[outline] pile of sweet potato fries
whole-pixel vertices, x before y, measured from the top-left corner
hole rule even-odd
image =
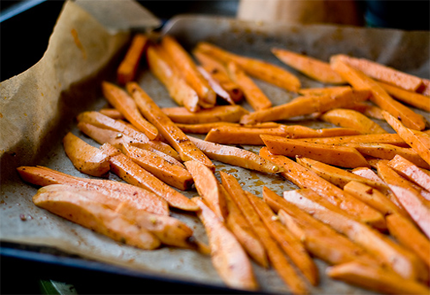
[[[430,135],[425,118],[409,106],[430,112],[430,82],[372,61],[338,54],[326,62],[275,47],[272,53],[288,67],[282,67],[260,60],[230,53],[210,43],[200,42],[190,54],[171,35],[155,40],[144,34],[136,34],[118,70],[116,83],[102,82],[102,91],[111,108],[81,113],[77,118],[79,131],[101,145],[98,149],[69,132],[62,140],[66,154],[79,172],[101,178],[75,177],[44,167],[21,166],[17,170],[24,181],[41,187],[33,199],[36,205],[120,242],[146,250],[167,246],[187,248],[211,255],[213,265],[225,283],[232,288],[259,290],[251,261],[265,268],[273,267],[293,294],[304,294],[319,283],[319,274],[314,259],[318,258],[330,265],[325,271],[328,277],[379,292],[405,294],[429,294],[430,244]],[[244,190],[236,177],[218,169],[212,160],[268,174],[279,174],[300,188],[284,192],[283,197],[263,186],[262,198]],[[161,109],[135,80],[141,60],[146,59],[150,71],[163,84],[178,107]],[[183,222],[169,215],[170,208],[195,212],[207,230],[208,246],[194,238],[192,229]],[[256,85],[255,78],[300,95],[287,103],[273,106],[270,98]],[[288,71],[289,67],[330,86],[324,88],[302,89],[300,80]],[[300,117],[332,123],[336,128],[314,129],[300,125]],[[262,146],[258,155],[237,145]],[[104,179],[110,172],[119,176],[126,183]],[[199,196],[190,199],[180,192],[195,189]],[[394,131],[389,132],[377,124],[377,120],[385,120]],[[207,134],[204,141],[188,134]],[[254,111],[249,111],[241,105],[245,101]],[[295,126],[287,121],[293,117]]]

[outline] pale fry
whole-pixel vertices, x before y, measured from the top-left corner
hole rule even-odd
[[[200,198],[194,198],[192,199],[200,209],[197,214],[205,227],[209,239],[209,243],[211,250],[211,256],[213,265],[225,283],[230,287],[249,290],[254,290],[258,289],[258,284],[255,278],[251,264],[245,252],[235,237]]]
[[[81,172],[87,174],[94,176],[102,176],[108,173],[110,169],[109,160],[107,156],[102,153],[99,149],[88,144],[78,137],[69,132],[63,139],[64,150],[74,166]]]
[[[241,167],[266,173],[278,173],[284,170],[279,166],[265,159],[250,151],[230,146],[217,144],[202,140],[189,136],[190,140],[211,159],[219,161],[225,163]]]

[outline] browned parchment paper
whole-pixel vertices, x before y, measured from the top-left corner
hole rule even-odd
[[[154,251],[144,251],[119,244],[105,237],[55,216],[33,205],[31,199],[38,189],[22,182],[14,170],[19,165],[42,165],[76,176],[87,177],[76,170],[65,155],[61,143],[62,138],[69,130],[94,146],[98,145],[77,131],[73,117],[81,110],[96,110],[107,104],[97,91],[101,79],[115,80],[109,62],[114,60],[128,40],[128,33],[120,31],[112,33],[74,3],[68,2],[56,28],[63,28],[60,34],[54,31],[45,58],[50,57],[51,64],[36,67],[44,68],[38,75],[22,74],[28,81],[24,89],[17,81],[16,87],[0,85],[2,99],[9,101],[17,98],[17,103],[1,103],[2,179],[0,202],[0,240],[33,245],[47,245],[72,254],[78,254],[84,259],[92,259],[166,277],[216,285],[224,285],[212,266],[209,258],[193,251],[165,247]],[[234,52],[257,57],[281,65],[270,53],[270,47],[276,46],[298,51],[305,51],[310,55],[327,60],[330,55],[341,52],[370,58],[420,76],[429,78],[429,38],[426,32],[407,32],[387,30],[372,30],[348,27],[268,25],[236,21],[231,19],[200,16],[187,16],[174,19],[165,27],[165,32],[174,35],[189,50],[200,40],[210,41]],[[225,171],[238,177],[245,189],[260,196],[263,184],[279,193],[296,187],[277,175],[267,175],[216,162],[217,171]],[[138,82],[161,107],[175,106],[165,89],[144,67],[138,77]],[[328,279],[324,274],[326,264],[317,260],[321,275],[321,284],[311,292],[315,294],[372,294],[370,292]],[[254,264],[254,268],[263,291],[288,292],[287,288],[272,269],[266,270]],[[297,96],[263,82],[256,81],[276,105],[284,103]],[[207,241],[202,225],[194,215],[173,211],[172,215],[186,222],[195,232],[197,239]],[[323,86],[295,72],[305,87]],[[71,28],[76,28],[81,43],[85,50],[80,49],[70,35]],[[313,128],[334,127],[328,123],[307,121],[303,123]],[[58,39],[68,44],[67,48],[54,43]],[[183,193],[189,197],[196,195],[196,190]],[[104,75],[97,73],[106,67],[108,74]],[[244,147],[258,153],[258,147]],[[388,131],[393,132],[386,124],[379,122]],[[429,114],[417,111],[426,116],[429,121]],[[116,176],[110,175],[111,179],[119,180]]]

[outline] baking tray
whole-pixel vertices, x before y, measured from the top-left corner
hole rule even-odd
[[[64,238],[73,242],[80,239],[91,246],[91,242],[103,243],[106,247],[98,250],[98,257],[90,259],[79,251],[65,252],[59,244],[55,247],[41,246],[45,243],[9,243],[3,240],[1,252],[3,261],[20,261],[32,267],[43,266],[40,275],[62,277],[62,271],[71,283],[85,282],[92,285],[88,278],[95,279],[97,287],[105,288],[99,293],[144,293],[148,285],[161,287],[151,293],[230,293],[238,291],[226,288],[211,265],[210,259],[188,250],[165,248],[155,251],[142,251],[123,246],[46,212],[34,206],[31,210],[32,219],[25,222],[37,222],[48,227],[61,226],[64,230]],[[303,26],[269,25],[239,21],[227,18],[200,16],[177,16],[165,25],[163,31],[177,38],[189,50],[199,41],[209,41],[235,53],[256,57],[284,66],[270,54],[270,48],[275,46],[301,52],[326,60],[334,53],[343,53],[369,58],[424,78],[429,78],[429,37],[427,32],[407,32],[394,30],[362,29],[362,28],[314,25]],[[93,141],[80,134],[73,119],[82,110],[97,110],[106,105],[106,101],[100,96],[83,107],[77,105],[51,133],[51,137],[56,139],[55,144],[47,148],[34,163],[27,163],[47,166],[69,174],[85,177],[74,168],[63,152],[60,139],[70,130],[91,144],[97,146]],[[215,162],[218,171],[225,171],[239,178],[244,189],[261,196],[261,189],[264,184],[279,194],[285,190],[297,188],[277,175],[269,175]],[[16,173],[11,173],[7,180],[2,178],[2,195],[1,214],[5,219],[8,209],[30,201],[37,188],[22,182]],[[374,294],[368,291],[328,279],[324,274],[326,263],[316,260],[321,276],[321,284],[311,292],[315,294]],[[162,85],[143,67],[137,78],[138,82],[161,107],[175,106]],[[259,293],[287,293],[288,289],[273,270],[265,270],[253,264],[257,277],[263,289]],[[255,81],[276,105],[284,103],[297,96],[261,81]],[[190,225],[195,231],[197,238],[205,240],[204,230],[195,216],[173,210],[172,214]],[[132,257],[134,261],[128,265],[126,261],[110,260],[109,255],[102,257],[109,251],[116,251],[124,257]],[[289,69],[299,77],[304,88],[325,86]],[[327,122],[300,121],[304,125],[315,128],[334,127]],[[243,148],[258,152],[259,147],[243,146]],[[15,216],[10,216],[17,219],[17,227],[26,226]],[[388,131],[393,132],[384,122],[379,122]],[[184,193],[190,197],[194,196],[196,191]],[[429,121],[429,113],[417,111],[426,116]],[[113,75],[106,75],[105,79],[113,79]],[[97,293],[97,288],[93,288],[91,293]],[[98,88],[94,87],[93,92],[98,93]],[[16,167],[1,167],[12,170]],[[110,179],[119,179],[111,174]],[[140,263],[144,267],[136,267]],[[24,265],[22,272],[27,270]]]

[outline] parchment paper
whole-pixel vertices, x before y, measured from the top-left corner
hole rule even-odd
[[[38,188],[22,182],[14,169],[20,165],[42,165],[76,176],[87,177],[76,170],[64,153],[60,140],[69,130],[94,146],[99,146],[79,132],[73,119],[82,110],[97,110],[107,104],[97,89],[102,79],[114,80],[113,67],[128,40],[128,33],[104,28],[97,21],[75,4],[68,2],[53,33],[45,58],[51,62],[47,65],[36,65],[37,74],[25,72],[19,76],[19,81],[8,81],[1,85],[1,134],[2,170],[0,208],[0,240],[32,245],[50,246],[71,254],[161,276],[215,285],[224,285],[211,264],[210,258],[193,251],[166,247],[151,251],[145,251],[126,246],[63,219],[35,206],[31,200]],[[306,51],[309,55],[326,60],[333,53],[345,53],[370,58],[422,77],[429,78],[429,37],[427,32],[407,32],[387,30],[372,30],[348,27],[267,25],[235,21],[231,19],[200,16],[174,18],[165,28],[166,32],[176,37],[189,50],[199,41],[203,40],[215,43],[229,50],[249,56],[254,56],[281,65],[270,53],[270,47],[276,46],[298,51]],[[296,186],[276,175],[268,175],[215,162],[218,171],[222,170],[237,176],[245,189],[261,197],[261,189],[264,184],[279,194]],[[144,67],[136,80],[161,107],[175,106],[164,87]],[[328,279],[323,273],[327,265],[317,259],[322,281],[319,286],[311,289],[313,294],[371,294],[371,292]],[[269,292],[288,292],[287,288],[272,269],[263,269],[254,264],[254,269],[262,290]],[[263,82],[255,81],[276,105],[284,103],[297,96]],[[184,221],[193,229],[197,238],[206,242],[205,230],[194,215],[172,210],[172,215]],[[316,87],[324,85],[310,80],[292,70],[300,79],[304,87]],[[316,128],[334,127],[329,123],[304,121],[305,125]],[[70,34],[71,28],[76,28],[83,50],[78,47]],[[196,190],[182,193],[189,197],[196,196]],[[259,147],[243,147],[258,152]],[[388,131],[393,132],[388,126],[378,121]],[[118,180],[112,173],[108,178]],[[416,111],[422,114],[429,118],[427,113]]]

